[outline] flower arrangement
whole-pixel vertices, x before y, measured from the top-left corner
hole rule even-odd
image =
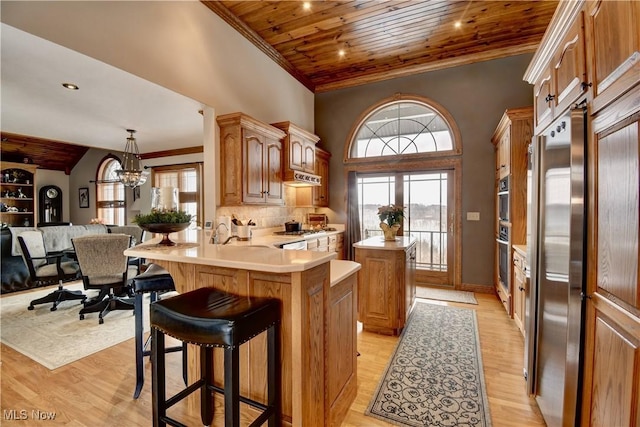
[[[399,225],[401,221],[404,216],[404,209],[402,206],[392,205],[385,206],[378,207],[378,216],[381,222],[382,223],[386,223],[388,226]]]
[[[104,220],[100,218],[93,218],[90,220],[90,224],[104,224]]]
[[[137,214],[133,220],[133,222],[141,226],[149,224],[179,224],[188,223],[192,220],[192,215],[187,213],[188,212],[173,209],[171,210],[159,209],[153,208],[149,214]]]

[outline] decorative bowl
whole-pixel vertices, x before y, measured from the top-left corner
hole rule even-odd
[[[161,233],[163,237],[162,241],[157,244],[167,246],[174,246],[175,242],[171,241],[168,237],[170,233],[178,232],[184,230],[189,227],[190,223],[186,222],[187,223],[164,223],[148,224],[138,225],[143,229],[149,232],[154,233]]]

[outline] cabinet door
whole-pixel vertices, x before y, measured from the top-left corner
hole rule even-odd
[[[611,103],[614,99],[640,82],[640,1],[596,1],[588,4],[586,19],[590,68],[589,80],[592,85],[593,96],[592,109],[594,113]]]
[[[498,148],[499,165],[499,177],[504,178],[510,174],[511,164],[510,158],[511,152],[511,127],[509,126],[505,131],[503,135],[500,140]]]
[[[588,246],[588,264],[585,366],[583,417],[587,425],[621,425],[640,425],[640,277],[638,269],[640,230],[640,190],[638,184],[640,177],[640,91],[628,93],[596,115],[592,123],[594,132],[589,152],[591,181],[594,185],[593,199],[589,205],[589,213],[592,241]]]
[[[265,160],[267,149],[265,142],[265,138],[261,135],[251,130],[243,129],[244,156],[243,169],[243,202],[248,203],[263,203],[265,199],[265,192],[267,191],[264,180],[267,173],[265,169]]]
[[[321,177],[321,185],[312,188],[313,205],[317,207],[329,207],[329,159],[328,152],[326,156],[323,151],[318,150],[315,157],[315,173]]]
[[[266,191],[265,198],[266,202],[270,204],[282,204],[284,201],[282,171],[282,144],[279,140],[267,139],[266,159],[265,160],[266,165],[265,169],[267,173],[264,177]]]
[[[314,173],[315,163],[315,143],[295,134],[289,133],[289,168],[293,170],[297,170],[310,173]]]
[[[365,330],[389,334],[393,334],[397,327],[399,302],[398,297],[402,294],[396,286],[396,280],[402,279],[403,275],[397,275],[397,269],[394,254],[389,251],[379,250],[356,249],[356,261],[362,265],[358,278],[358,320],[362,322]],[[403,262],[401,270],[405,268]]]
[[[534,110],[535,130],[536,134],[541,133],[543,129],[551,123],[553,114],[553,100],[552,77],[551,70],[549,67],[540,77],[534,86]]]
[[[554,56],[553,62],[554,100],[554,115],[558,115],[576,101],[587,89],[587,80],[585,64],[584,33],[583,15],[580,13],[567,34],[560,44],[558,51]]]
[[[524,271],[524,259],[515,251],[513,255],[514,273],[514,282],[513,315],[514,321],[524,336],[524,318],[526,283],[526,277]]]
[[[303,155],[302,170],[309,173],[315,173],[315,143],[304,139],[303,151]]]

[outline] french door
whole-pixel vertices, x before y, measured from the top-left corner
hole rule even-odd
[[[357,178],[361,236],[365,238],[381,234],[377,212],[379,206],[391,204],[400,205],[406,209],[401,235],[414,237],[417,241],[416,280],[417,285],[454,286],[455,256],[456,249],[454,245],[456,231],[454,174],[454,170],[431,170],[377,174],[358,174]]]

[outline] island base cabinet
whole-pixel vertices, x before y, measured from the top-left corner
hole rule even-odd
[[[240,295],[276,298],[282,302],[281,342],[282,402],[283,426],[329,426],[329,417],[325,408],[325,377],[330,383],[334,375],[326,370],[325,359],[326,319],[329,315],[329,262],[305,271],[279,274],[158,260],[149,260],[167,269],[174,279],[177,291],[183,293],[202,287],[210,287]],[[266,333],[261,334],[241,346],[241,377],[240,386],[241,394],[262,402],[266,401],[266,367]],[[188,374],[190,383],[199,376],[199,352],[195,346],[190,346],[188,354],[189,361]],[[221,349],[214,349],[214,373],[216,385],[223,386],[223,354]],[[200,409],[200,393],[195,393],[187,399],[187,411],[196,414]],[[241,404],[242,423],[251,419],[255,411]],[[215,408],[222,412],[222,395],[215,394]]]
[[[388,335],[399,335],[404,327],[407,318],[415,299],[415,281],[411,282],[415,277],[415,243],[402,250],[391,250],[371,249],[356,247],[355,260],[362,266],[358,276],[358,320],[363,324],[363,330]]]

